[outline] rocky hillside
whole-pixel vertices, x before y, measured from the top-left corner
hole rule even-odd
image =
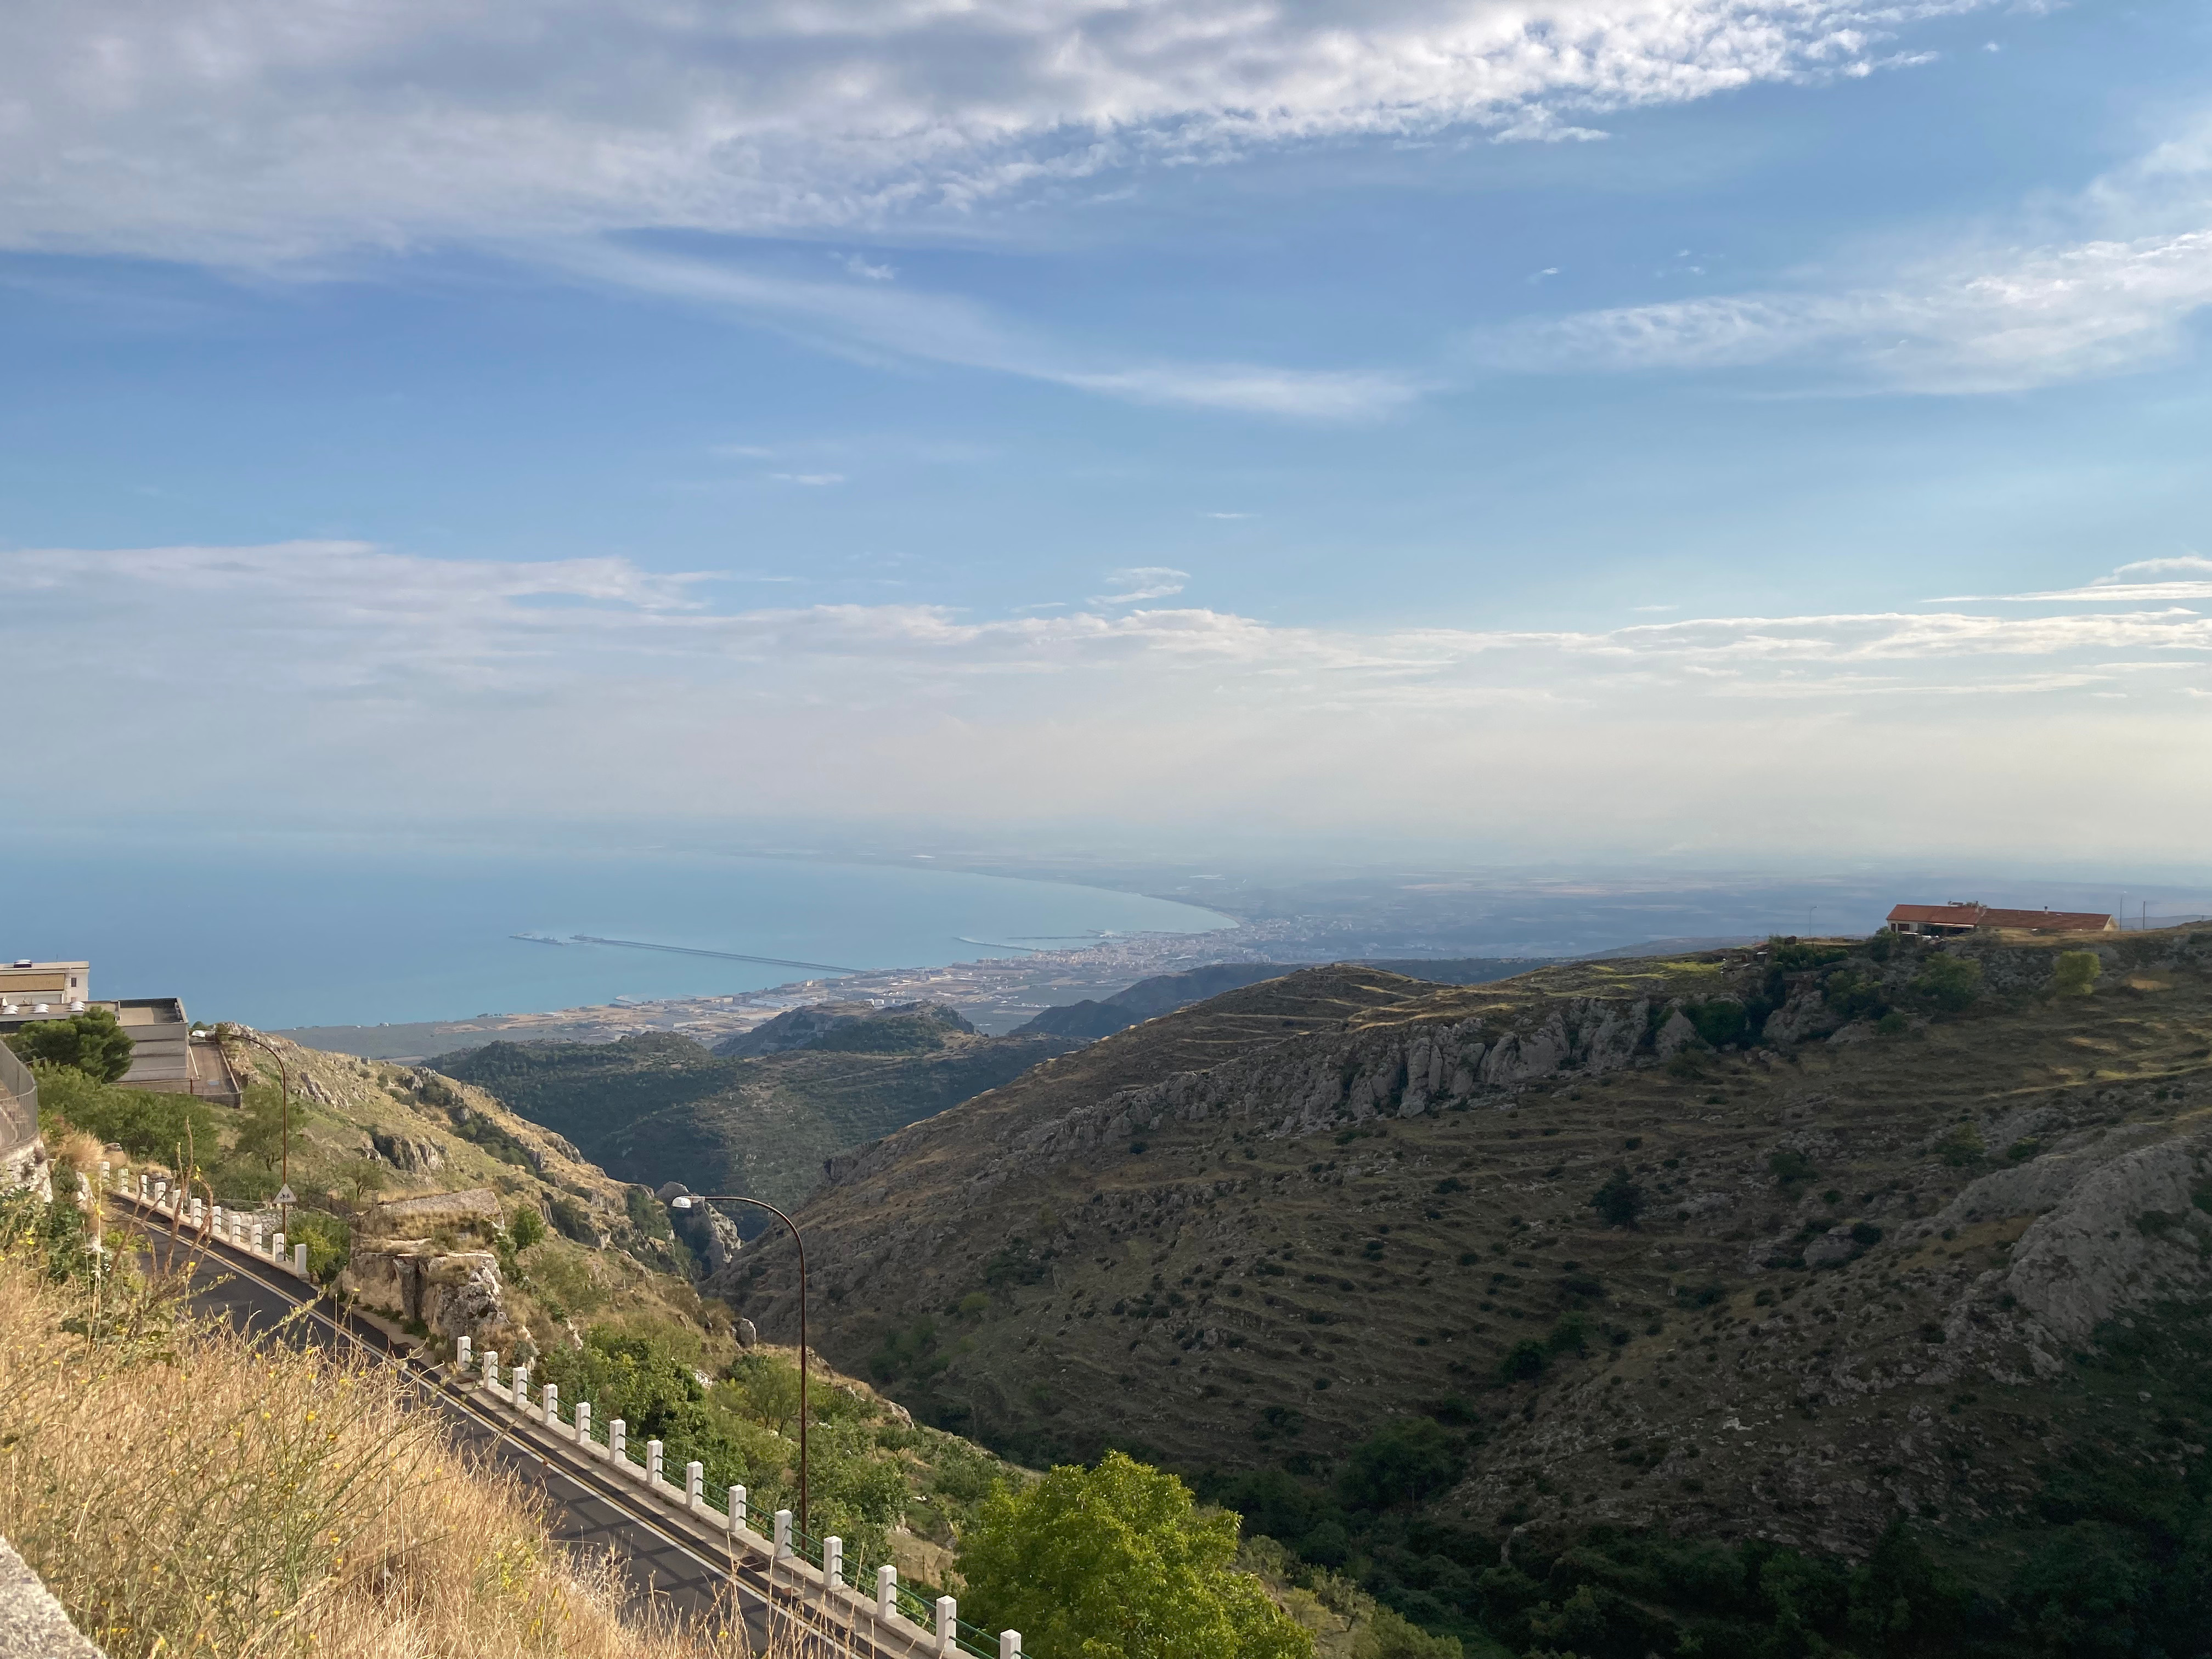
[[[676,1179],[695,1190],[741,1193],[795,1206],[819,1184],[825,1160],[1008,1082],[1040,1061],[1073,1047],[1073,1039],[1047,1036],[984,1037],[951,1009],[918,1004],[879,1010],[837,1005],[794,1009],[734,1041],[745,1051],[720,1054],[678,1035],[643,1035],[606,1044],[496,1043],[441,1058],[434,1065],[492,1092],[520,1115],[570,1140],[617,1176],[656,1187]]]
[[[1107,997],[1043,1009],[1014,1034],[1044,1032],[1089,1040],[1106,1036],[1214,996],[1292,972],[1295,969],[1273,963],[1227,963],[1146,978]],[[1461,958],[1430,962],[1387,961],[1364,963],[1367,969],[1418,977],[1433,983],[1466,984],[1496,981],[1543,964],[1530,958]]]
[[[919,1410],[1034,1457],[1124,1444],[1203,1472],[1311,1560],[1349,1561],[1429,1622],[1538,1618],[1489,1573],[1510,1534],[1532,1554],[1599,1528],[1644,1528],[1862,1559],[1899,1516],[1917,1518],[2008,1595],[2059,1515],[2138,1529],[2152,1492],[2204,1493],[2212,1397],[2197,1398],[2212,1277],[2212,932],[2098,938],[2087,983],[2077,940],[1977,936],[1932,948],[1886,937],[1551,967],[1505,982],[1449,989],[1350,966],[1307,970],[1214,999],[1099,1042],[842,1160],[805,1215],[817,1290],[816,1340]],[[769,1244],[713,1283],[767,1329],[791,1322],[789,1255]],[[1358,1527],[1361,1472],[1404,1426],[1425,1421],[1433,1455]],[[2078,1452],[2140,1488],[2133,1504],[2051,1497]]]

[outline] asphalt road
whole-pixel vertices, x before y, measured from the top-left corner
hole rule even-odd
[[[483,1455],[545,1493],[550,1534],[568,1546],[614,1555],[631,1590],[633,1613],[649,1606],[688,1617],[707,1617],[720,1603],[729,1578],[726,1561],[708,1556],[620,1487],[551,1461],[506,1431],[503,1425],[416,1366],[406,1366],[417,1400],[443,1415],[459,1446]],[[146,1258],[162,1268],[195,1261],[200,1285],[189,1298],[196,1310],[226,1319],[239,1330],[290,1344],[373,1353],[390,1363],[404,1364],[379,1328],[326,1304],[308,1305],[275,1282],[272,1271],[243,1255],[178,1241],[123,1204],[110,1204],[110,1216],[141,1234]],[[738,1597],[757,1648],[766,1645],[766,1586],[757,1572],[739,1571]]]

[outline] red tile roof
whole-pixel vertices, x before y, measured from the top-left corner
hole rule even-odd
[[[1968,927],[1982,927],[2063,932],[2094,932],[2107,930],[2114,924],[2110,914],[1995,908],[1971,902],[1936,905],[1898,903],[1887,918],[1892,924],[1905,922]]]

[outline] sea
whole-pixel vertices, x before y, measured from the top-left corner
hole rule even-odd
[[[817,969],[684,952],[719,952],[848,969],[920,967],[1081,945],[1115,933],[1201,933],[1234,925],[1229,918],[1188,905],[1103,889],[898,866],[679,853],[518,851],[280,843],[256,845],[0,846],[0,958],[89,960],[94,997],[180,996],[193,1019],[234,1019],[266,1029],[456,1019],[661,997],[727,994],[824,975]],[[578,935],[627,945],[577,943]]]

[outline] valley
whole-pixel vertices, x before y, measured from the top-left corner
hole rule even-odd
[[[872,1011],[788,1048],[776,1047],[775,1032],[815,1018],[813,1007],[801,1007],[726,1040],[721,1053],[673,1033],[625,1036],[610,1043],[498,1042],[442,1057],[434,1063],[443,1073],[489,1090],[529,1119],[565,1135],[617,1176],[655,1188],[674,1178],[697,1190],[740,1193],[794,1206],[817,1187],[825,1160],[1012,1080],[1042,1060],[1073,1047],[1074,1039],[1044,1034],[986,1038],[942,1004],[912,1004]],[[738,1222],[748,1235],[760,1229],[757,1214]]]

